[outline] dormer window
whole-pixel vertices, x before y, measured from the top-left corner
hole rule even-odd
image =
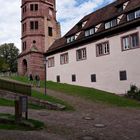
[[[87,22],[88,21],[84,21],[82,24],[82,29],[84,27]]]
[[[119,24],[121,20],[124,15],[123,14],[117,17],[117,23]]]
[[[79,32],[75,34],[75,39],[77,39],[77,38],[80,34],[82,32]]]
[[[67,43],[70,43],[74,41],[75,39],[75,35],[72,36],[67,38]]]
[[[82,23],[78,23],[77,25],[79,30],[80,29],[82,28]]]
[[[128,1],[124,3],[116,6],[118,11],[119,12],[123,12],[121,11],[125,10],[126,6],[128,5],[129,1]]]
[[[135,18],[139,18],[140,16],[140,9],[136,11],[135,14]]]
[[[94,34],[95,32],[95,28],[92,28],[85,31],[85,36],[89,36]]]
[[[114,19],[105,23],[105,29],[107,29],[111,28],[115,26],[117,26],[117,19]]]
[[[119,5],[121,6],[118,6],[118,12],[122,12],[123,10],[123,5]]]
[[[140,17],[140,9],[138,10],[137,10],[128,14],[127,17],[127,21],[130,21],[136,19]]]
[[[128,1],[124,3],[123,5],[123,9],[124,11],[127,6],[129,2],[130,1]]]
[[[95,31],[96,33],[99,29],[101,25],[101,23],[95,26]]]

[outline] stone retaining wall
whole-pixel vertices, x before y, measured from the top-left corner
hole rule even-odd
[[[65,108],[65,106],[64,105],[52,103],[47,101],[38,99],[33,97],[28,96],[28,99],[29,103],[44,107],[47,109],[54,110],[64,110]],[[24,96],[24,95],[17,93],[15,93],[3,90],[0,90],[0,97],[6,99],[15,100],[19,98],[19,96]]]

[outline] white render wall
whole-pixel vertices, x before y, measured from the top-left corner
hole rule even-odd
[[[126,92],[129,88],[131,83],[132,84],[136,84],[139,88],[140,86],[140,48],[128,50],[126,51],[122,51],[121,44],[121,37],[134,33],[139,32],[139,46],[140,44],[140,27],[137,27],[137,28],[127,32],[108,38],[105,38],[93,43],[76,48],[60,53],[50,56],[47,58],[54,56],[55,60],[55,67],[53,67],[47,68],[47,80],[56,82],[56,76],[60,74],[60,82],[62,83],[66,83],[75,85],[79,85],[83,86],[96,88],[102,90],[112,92],[118,94],[122,94]],[[98,57],[96,57],[96,44],[100,43],[105,41],[109,41],[110,50],[110,54]],[[85,60],[80,61],[76,61],[76,50],[80,48],[86,48],[87,54],[87,59]],[[60,62],[60,55],[68,51],[69,59],[69,63],[67,64],[61,65]],[[119,71],[127,70],[127,80],[123,81],[120,81]],[[96,74],[96,78],[97,82],[91,82],[91,74]],[[72,82],[72,74],[76,74],[76,82]]]

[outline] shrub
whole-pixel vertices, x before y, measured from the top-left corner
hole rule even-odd
[[[135,85],[130,85],[130,90],[127,91],[126,96],[130,98],[137,99],[135,100],[140,100],[140,89]]]

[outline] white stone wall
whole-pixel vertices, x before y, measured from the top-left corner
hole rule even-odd
[[[53,55],[55,58],[55,67],[47,68],[47,80],[50,80],[56,82],[56,75],[60,75],[61,84],[62,83],[66,83],[75,85],[79,85],[89,87],[91,87],[111,92],[118,94],[122,94],[126,92],[129,88],[131,83],[132,84],[136,84],[139,88],[140,86],[140,48],[128,50],[126,51],[122,51],[121,44],[121,37],[122,37],[129,34],[139,32],[139,45],[140,43],[140,27],[137,27],[137,28],[127,32],[108,38],[105,38],[93,43],[87,44],[89,45],[80,46],[77,48],[72,49],[64,52]],[[100,43],[105,41],[109,41],[110,50],[110,54],[98,57],[96,57],[96,44]],[[76,50],[80,48],[85,48],[86,46],[87,55],[87,59],[85,60],[80,61],[76,61]],[[67,64],[61,65],[60,62],[60,54],[64,53],[68,51],[69,59],[69,63]],[[127,80],[125,81],[120,81],[119,72],[124,70],[128,71],[127,72]],[[97,82],[93,83],[91,81],[91,74],[96,74],[96,76]],[[76,74],[76,82],[72,82],[72,74]],[[51,55],[47,58],[52,57]]]

